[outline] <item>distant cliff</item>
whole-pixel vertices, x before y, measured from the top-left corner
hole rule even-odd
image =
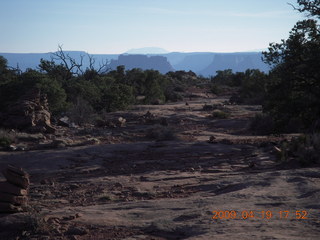
[[[235,72],[240,71],[244,71],[247,69],[258,69],[265,72],[269,72],[269,66],[262,61],[262,54],[259,52],[224,53],[197,52],[190,53],[171,52],[173,53],[153,54],[124,54],[120,55],[116,54],[94,54],[90,55],[96,60],[96,67],[98,68],[100,63],[104,62],[107,60],[109,63],[108,67],[115,70],[117,66],[124,65],[126,69],[139,68],[144,70],[149,69],[157,70],[162,73],[166,73],[170,71],[177,71],[181,70],[188,71],[192,71],[199,75],[200,74],[207,77],[215,75],[217,70],[231,69]],[[50,60],[50,53],[26,53],[22,54],[16,53],[0,53],[4,57],[8,60],[8,65],[11,67],[19,67],[23,72],[28,68],[36,69],[38,67],[41,58]],[[78,62],[81,62],[81,56],[86,56],[88,53],[73,51],[64,51]],[[84,58],[83,65],[84,69],[89,66],[88,58]]]
[[[234,73],[235,72],[242,72],[248,69],[258,69],[265,72],[269,72],[269,66],[262,61],[262,53],[258,52],[252,52],[230,53],[206,53],[170,53],[162,56],[167,56],[169,62],[171,63],[175,70],[183,70],[188,71],[190,70],[198,74],[205,76],[214,76],[218,70],[232,69]]]
[[[124,65],[126,69],[140,68],[144,70],[151,69],[157,70],[162,73],[166,73],[170,71],[174,71],[174,69],[169,62],[168,62],[166,57],[160,56],[135,55],[119,55],[118,59],[116,60],[111,60],[110,64],[107,66],[112,69],[116,69],[116,67],[120,65]]]
[[[197,72],[200,74],[206,76],[215,75],[216,71],[220,70],[231,69],[235,72],[242,72],[248,69],[258,69],[265,72],[269,71],[269,66],[262,61],[262,54],[260,53],[222,53],[220,54],[215,54],[210,64],[202,70]]]

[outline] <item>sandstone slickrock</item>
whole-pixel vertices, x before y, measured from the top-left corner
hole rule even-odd
[[[30,183],[29,176],[23,169],[9,165],[4,171],[3,169],[3,174],[7,181],[3,182],[0,182],[0,213],[11,213],[20,212],[24,210],[23,208],[27,206],[28,202],[28,191]]]
[[[30,132],[42,132],[53,133],[55,132],[55,128],[51,126],[51,114],[49,111],[48,103],[46,94],[40,94],[40,90],[36,89],[33,89],[24,95],[16,102],[8,106],[7,111],[1,115],[1,125],[6,128],[10,128],[29,131]]]

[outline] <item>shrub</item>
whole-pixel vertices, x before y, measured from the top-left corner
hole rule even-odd
[[[79,97],[78,96],[77,101],[69,110],[67,114],[71,122],[75,123],[79,125],[82,125],[87,123],[91,123],[94,117],[94,111],[91,105],[85,100]]]
[[[268,115],[259,113],[260,114],[256,114],[254,118],[251,120],[249,128],[251,130],[257,135],[268,135],[273,133],[274,131],[274,123],[272,118]]]
[[[220,104],[213,104],[209,105],[205,104],[202,108],[203,111],[212,111],[216,110],[227,111],[227,110],[224,105]]]
[[[165,141],[172,140],[176,139],[176,136],[173,130],[173,129],[170,128],[166,126],[159,125],[155,125],[155,126],[151,128],[147,131],[146,136],[147,138],[152,139],[158,141]]]
[[[0,147],[7,147],[14,142],[15,142],[15,137],[16,137],[14,133],[9,132],[6,130],[1,129],[0,132]]]
[[[214,110],[211,115],[212,118],[217,119],[224,119],[229,118],[230,114],[230,113],[220,110],[216,109],[218,110]]]
[[[210,92],[217,95],[221,93],[222,91],[221,87],[216,84],[212,84],[210,87]]]
[[[209,105],[205,104],[202,108],[203,111],[211,111],[216,109],[213,105]]]
[[[113,84],[110,88],[105,90],[102,97],[101,102],[102,109],[106,111],[106,112],[110,112],[119,110],[123,110],[127,109],[130,105],[135,103],[135,99],[133,94],[133,90],[130,86],[123,84]]]
[[[308,134],[293,138],[290,142],[284,141],[281,145],[281,151],[278,156],[278,160],[282,162],[296,162],[300,164],[300,166],[304,167],[319,163],[320,155],[320,133],[314,133],[312,134]]]

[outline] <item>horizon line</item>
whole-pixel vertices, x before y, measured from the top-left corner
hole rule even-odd
[[[155,55],[165,55],[173,53],[183,53],[187,54],[194,53],[219,53],[223,54],[234,53],[253,53],[262,52],[267,50],[267,48],[263,49],[256,50],[240,51],[194,51],[189,51],[191,52],[185,51],[169,51],[165,53],[129,53],[125,52],[119,53],[90,53],[83,50],[63,50],[63,52],[83,52],[90,55],[121,55],[125,54],[130,55],[150,55],[148,54]],[[0,54],[48,54],[57,52],[59,51],[39,52],[4,52],[0,51]]]

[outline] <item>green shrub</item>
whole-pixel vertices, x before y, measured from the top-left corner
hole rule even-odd
[[[16,137],[14,133],[9,132],[6,130],[1,129],[0,132],[0,147],[7,147],[12,144],[12,143],[16,141],[15,140]]]
[[[220,110],[217,109],[213,111],[211,115],[212,118],[217,119],[226,119],[230,117],[230,113]]]

